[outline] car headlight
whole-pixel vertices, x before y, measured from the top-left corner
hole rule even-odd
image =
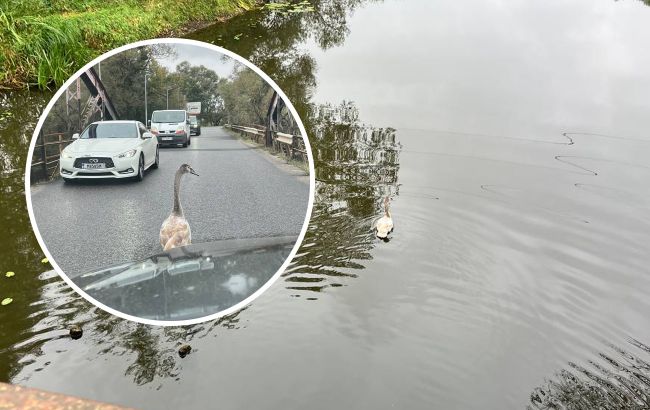
[[[62,150],[61,157],[65,159],[71,159],[75,157],[64,150],[63,152]]]
[[[128,158],[132,157],[136,154],[137,150],[136,149],[132,149],[118,155],[117,157],[120,158]]]

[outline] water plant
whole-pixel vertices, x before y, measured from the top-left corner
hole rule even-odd
[[[265,8],[279,12],[284,14],[293,13],[299,13],[315,11],[315,9],[311,3],[307,0],[305,0],[298,2],[271,2],[266,4]]]

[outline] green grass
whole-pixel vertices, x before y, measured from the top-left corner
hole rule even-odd
[[[256,6],[259,0],[129,0],[125,1],[105,0],[9,0],[0,10],[0,89],[12,89],[33,86],[44,88],[60,85],[79,68],[100,54],[116,47],[135,41],[162,36],[180,29],[191,22],[213,21],[225,18]]]

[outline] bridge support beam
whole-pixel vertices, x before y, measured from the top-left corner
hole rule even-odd
[[[265,140],[265,144],[268,148],[273,145],[273,133],[278,130],[279,115],[281,100],[277,92],[274,90],[267,112],[266,125]]]
[[[113,105],[107,92],[102,82],[94,69],[92,67],[81,75],[82,80],[90,92],[92,97],[96,98],[97,104],[102,106],[105,111],[106,119],[113,120],[120,119],[117,111]]]

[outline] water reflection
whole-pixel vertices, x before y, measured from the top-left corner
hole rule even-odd
[[[225,408],[287,407],[506,408],[568,406],[595,392],[582,408],[625,407],[624,399],[606,402],[602,392],[620,397],[621,388],[646,389],[646,347],[607,351],[594,369],[573,365],[530,399],[530,392],[569,360],[584,364],[606,339],[619,346],[629,334],[647,343],[648,235],[648,140],[642,138],[647,129],[648,95],[645,48],[639,45],[648,34],[648,8],[636,1],[513,2],[502,8],[492,2],[417,1],[386,1],[344,17],[353,28],[343,48],[326,51],[302,32],[311,28],[325,32],[327,24],[307,23],[310,14],[285,16],[255,12],[196,34],[252,59],[280,83],[299,110],[312,138],[318,183],[312,221],[300,252],[282,280],[236,317],[186,328],[146,330],[96,311],[54,278],[33,279],[27,297],[32,304],[21,313],[0,365],[12,381],[108,400],[119,390],[124,403],[146,407],[203,407],[217,396]],[[374,239],[371,228],[384,196],[392,196],[399,228],[389,245]],[[84,324],[84,338],[70,342],[63,329],[72,321]],[[191,343],[193,353],[181,361],[173,352],[180,341]],[[320,106],[312,101],[338,101],[341,97],[354,98],[357,105]],[[251,394],[251,386],[264,386],[269,394]],[[242,278],[234,278],[230,286],[243,286]]]
[[[15,299],[10,309],[0,309],[0,318],[4,324],[0,329],[0,380],[26,384],[53,365],[64,372],[71,368],[77,376],[88,368],[90,385],[85,385],[86,395],[91,395],[98,379],[99,357],[111,357],[114,371],[120,369],[139,386],[167,378],[179,379],[178,360],[174,353],[177,343],[216,336],[217,329],[238,329],[241,312],[210,323],[182,328],[154,328],[142,326],[110,316],[83,300],[51,271],[43,272],[42,255],[29,224],[23,193],[23,170],[29,141],[39,115],[50,97],[49,93],[13,92],[1,95],[0,125],[0,163],[2,174],[2,208],[3,226],[9,234],[2,237],[0,258],[7,268],[16,271],[16,280],[3,285],[2,290]],[[347,17],[366,0],[333,1],[325,0],[314,4],[315,12],[285,14],[266,11],[255,11],[197,33],[193,37],[222,45],[252,60],[279,83],[305,121],[310,134],[319,126],[319,152],[316,156],[321,166],[318,198],[315,207],[316,222],[312,224],[302,256],[285,279],[289,282],[306,283],[308,272],[314,272],[314,283],[328,277],[356,275],[342,268],[363,268],[359,262],[370,257],[369,252],[373,245],[369,220],[379,208],[379,198],[387,192],[396,193],[397,156],[393,130],[364,127],[357,123],[325,120],[311,102],[311,94],[316,85],[316,62],[301,44],[312,38],[324,49],[342,44],[348,32]],[[324,240],[332,246],[323,256],[334,264],[332,269],[316,266],[319,252],[308,250]],[[223,284],[224,289],[237,293],[250,286],[249,279],[235,275]],[[39,385],[61,391],[71,391],[58,377],[44,377]],[[73,323],[83,326],[85,335],[73,343],[67,335],[67,327]],[[357,187],[347,187],[345,181],[351,173],[357,175]],[[335,250],[339,234],[345,237],[344,252]],[[189,404],[204,403],[203,398]],[[329,286],[341,285],[334,280]],[[305,263],[306,272],[299,267]],[[347,227],[351,230],[337,232]]]
[[[303,46],[306,41],[315,41],[321,49],[325,50],[342,44],[349,32],[348,19],[351,13],[362,5],[373,2],[370,0],[323,0],[312,2],[315,11],[306,13],[286,13],[263,10],[254,11],[233,18],[226,24],[218,24],[190,34],[188,38],[207,42],[222,46],[250,60],[277,82],[281,89],[287,94],[303,120],[308,116],[311,105],[311,97],[316,84],[316,62],[310,53]]]
[[[650,408],[650,347],[637,340],[631,339],[628,349],[610,345],[607,353],[603,352],[598,354],[598,359],[590,360],[588,367],[570,361],[568,369],[563,369],[541,387],[536,388],[530,396],[529,410],[535,409],[544,410],[556,409],[577,410],[610,409],[645,409]]]
[[[19,358],[11,367],[11,380],[15,383],[24,383],[29,381],[31,375],[43,371],[52,364],[52,356],[74,362],[76,366],[93,367],[92,363],[105,357],[109,360],[121,357],[120,366],[125,365],[122,369],[124,375],[129,377],[136,385],[142,385],[166,378],[178,379],[180,377],[177,350],[182,343],[192,343],[194,338],[207,336],[217,328],[234,329],[238,327],[239,316],[245,309],[233,314],[205,324],[182,327],[165,328],[144,325],[124,320],[104,312],[82,299],[52,271],[47,271],[38,277],[40,292],[36,303],[32,304],[33,311],[30,315],[34,325],[20,335],[23,339],[12,347],[10,351]],[[72,323],[80,325],[84,330],[83,337],[76,341],[69,339],[67,328]]]
[[[352,103],[343,101],[339,106],[323,105],[312,108],[316,116],[309,118],[314,131],[311,141],[317,180],[314,206],[309,228],[298,255],[284,275],[289,289],[319,292],[328,287],[336,287],[344,284],[343,277],[356,277],[357,271],[364,268],[363,261],[372,258],[370,251],[378,243],[372,231],[372,223],[383,208],[383,198],[398,195],[399,154],[401,146],[397,140],[395,130],[390,128],[382,129],[360,124],[358,111]]]
[[[9,297],[14,301],[0,310],[0,380],[7,381],[18,370],[14,364],[21,358],[20,353],[13,350],[11,346],[25,339],[25,330],[30,328],[35,321],[32,302],[37,303],[39,292],[39,282],[36,278],[45,267],[41,262],[43,255],[32,232],[25,204],[24,187],[24,170],[27,154],[27,147],[41,108],[49,98],[48,94],[20,92],[22,93],[0,94],[0,225],[2,229],[0,240],[0,300]],[[11,278],[4,277],[6,271],[15,271],[15,276]]]

